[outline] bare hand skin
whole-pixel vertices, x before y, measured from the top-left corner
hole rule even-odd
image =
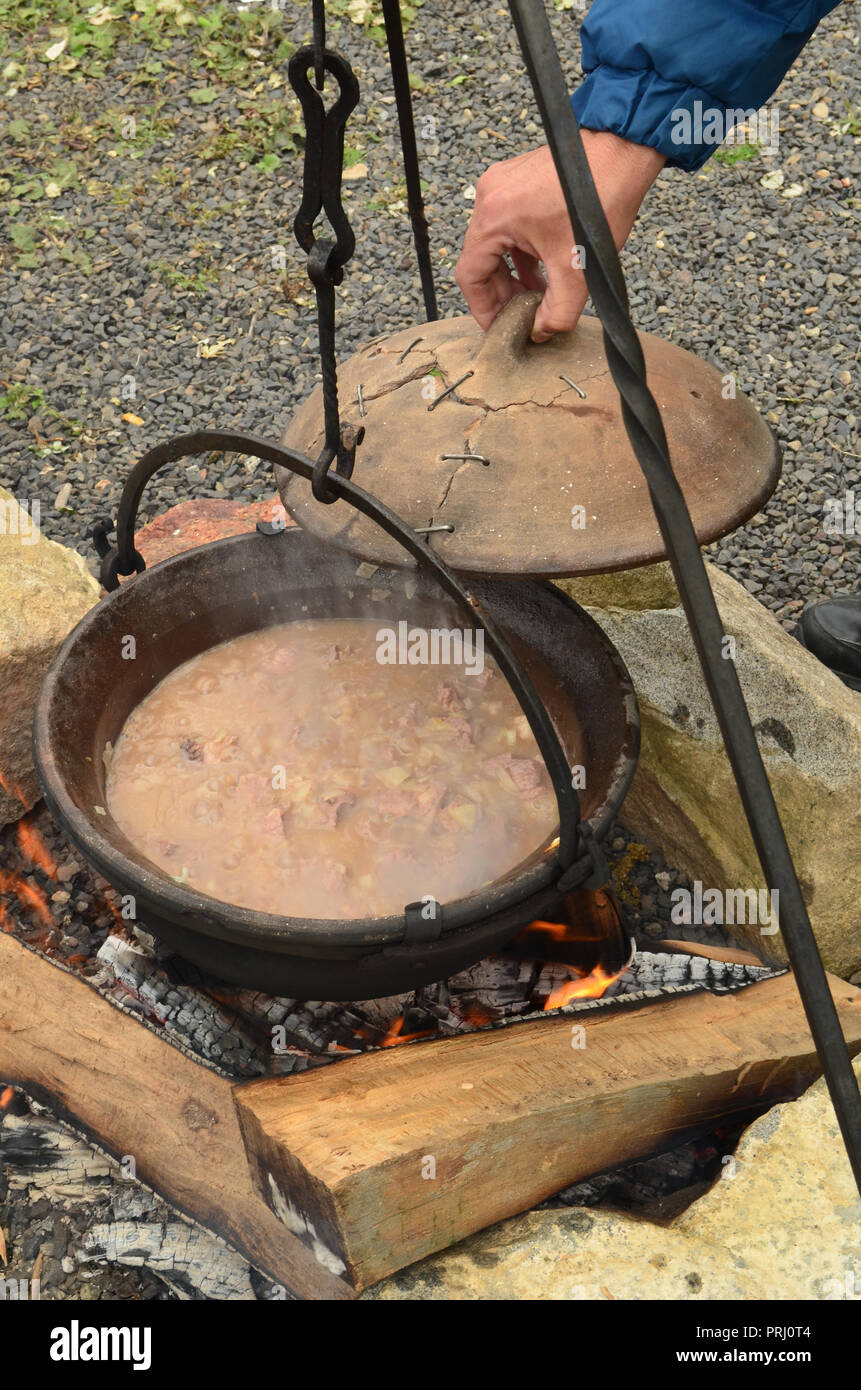
[[[584,273],[572,267],[573,237],[565,202],[548,146],[543,147],[490,166],[477,182],[475,206],[455,274],[472,314],[484,331],[513,294],[525,289],[546,291],[536,315],[532,337],[535,342],[545,341],[555,333],[574,328],[588,297]],[[618,249],[625,243],[646,193],[665,163],[665,156],[650,148],[637,146],[611,133],[582,130],[582,136],[595,185]],[[504,256],[510,255],[517,274],[513,276]],[[541,274],[539,263],[543,262],[546,278]]]

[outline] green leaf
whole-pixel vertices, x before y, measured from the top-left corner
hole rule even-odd
[[[760,154],[760,148],[758,144],[743,143],[738,145],[724,145],[715,152],[714,157],[717,162],[731,166],[739,162],[754,160]]]
[[[9,134],[16,140],[23,139],[29,134],[30,128],[29,123],[23,119],[14,119],[9,121],[6,128]]]
[[[14,245],[24,252],[31,252],[35,250],[36,243],[35,230],[26,223],[14,223],[10,230],[11,239]]]
[[[262,169],[266,172],[272,172],[281,165],[282,162],[278,156],[272,152],[267,152],[259,162],[258,167]]]
[[[55,162],[49,171],[51,180],[56,183],[63,189],[78,183],[78,175],[76,166],[71,160],[61,159]]]
[[[196,105],[207,105],[212,103],[217,99],[220,94],[219,89],[215,87],[209,86],[208,87],[196,88],[189,91],[188,95],[191,102]]]

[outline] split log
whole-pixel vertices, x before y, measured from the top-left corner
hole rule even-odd
[[[719,997],[703,991],[693,975],[728,974],[719,963],[656,955],[631,966],[637,989],[610,1001],[578,1001],[579,1012],[494,1024],[488,1031],[368,1053],[301,1074],[238,1083],[174,1044],[148,1020],[125,1012],[72,972],[0,931],[0,1077],[47,1102],[114,1157],[134,1156],[138,1177],[178,1210],[219,1234],[291,1296],[319,1300],[348,1298],[376,1279],[546,1197],[581,1178],[708,1130],[717,1118],[796,1093],[819,1072],[814,1050],[790,977],[776,977]],[[832,987],[853,1052],[861,1046],[860,991],[833,980]],[[106,1227],[102,1248],[120,1259],[128,1250],[125,1232]],[[662,962],[678,963],[679,981],[668,1001],[642,1006],[669,986]],[[738,963],[727,970],[741,982],[759,972]],[[161,1239],[146,1238],[154,1260],[161,1260]],[[579,1028],[585,1029],[585,1049],[571,1048]]]
[[[733,963],[756,967],[763,964],[762,959],[749,951],[722,945],[717,947],[682,940],[665,939],[654,942],[655,952],[666,952],[683,956],[695,956],[725,963]]]
[[[640,1011],[557,1017],[346,1060],[338,1065],[288,1078],[259,1079],[237,1085],[234,1095],[258,1190],[284,1225],[311,1246],[321,1263],[360,1289],[497,1221],[519,1213],[575,1181],[678,1143],[730,1114],[796,1096],[819,1074],[818,1060],[793,979],[783,974],[731,995],[689,994]],[[851,1051],[861,1051],[861,991],[829,976],[830,986]]]
[[[352,1297],[348,1284],[334,1277],[270,1211],[253,1188],[236,1117],[230,1080],[169,1044],[150,1027],[114,1006],[84,981],[0,931],[0,1078],[43,1100],[115,1157],[134,1156],[137,1176],[179,1210],[223,1236],[261,1270],[296,1297],[327,1300]]]

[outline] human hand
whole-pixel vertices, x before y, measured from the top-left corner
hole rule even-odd
[[[503,306],[520,290],[543,290],[532,333],[532,341],[543,342],[555,333],[574,328],[589,296],[583,271],[573,267],[573,234],[565,202],[549,148],[543,147],[490,166],[477,182],[475,207],[454,274],[472,313],[485,331]],[[617,248],[624,244],[647,191],[665,163],[665,156],[648,147],[635,145],[611,133],[582,130],[582,137],[593,178]],[[516,279],[504,258],[509,254],[517,274]],[[543,262],[546,277],[541,273],[539,262]]]

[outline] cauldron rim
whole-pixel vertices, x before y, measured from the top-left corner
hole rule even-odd
[[[49,808],[85,859],[114,886],[128,889],[136,900],[137,914],[145,919],[147,909],[210,938],[267,951],[306,956],[331,953],[349,958],[404,944],[404,915],[363,919],[294,918],[264,913],[199,893],[173,880],[138,851],[109,816],[83,812],[70,793],[53,744],[51,724],[69,662],[78,655],[80,646],[104,625],[106,613],[119,614],[156,587],[177,579],[207,558],[214,563],[246,549],[275,555],[278,544],[323,552],[330,563],[341,559],[355,567],[356,557],[319,541],[297,528],[288,528],[277,536],[264,536],[252,531],[183,550],[135,575],[89,610],[62,643],[43,681],[34,720],[34,763]],[[609,661],[622,706],[625,736],[602,803],[587,819],[597,839],[604,837],[633,778],[639,749],[639,713],[631,681],[621,657],[598,624],[564,592],[547,582],[469,578],[473,591],[516,587],[549,595],[591,639],[594,651]],[[463,898],[444,903],[442,936],[448,938],[544,893],[560,872],[555,852],[545,848],[540,859]],[[245,569],[259,576],[259,561],[252,563],[250,553]],[[128,848],[120,849],[106,833],[109,824],[115,828],[114,840]],[[379,572],[393,572],[395,567],[379,566]]]

